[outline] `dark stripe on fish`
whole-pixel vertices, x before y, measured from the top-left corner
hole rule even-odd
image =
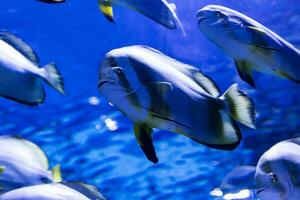
[[[236,143],[230,144],[211,144],[203,142],[194,138],[191,138],[192,140],[196,142],[204,145],[211,148],[224,150],[231,151],[238,147],[240,143],[240,142],[242,139],[242,135],[239,127],[235,121],[231,117],[230,120],[231,118],[231,123],[236,131],[236,133],[238,137],[238,141]]]
[[[151,76],[152,72],[149,67],[144,67],[145,64],[138,61],[134,59],[129,58],[129,61],[134,70],[135,71],[140,83],[146,88],[150,98],[149,107],[148,109],[154,111],[154,112],[163,114],[165,116],[170,116],[170,110],[169,106],[163,97],[161,93],[156,90],[155,87],[149,87],[149,83],[153,83],[157,82],[156,77]],[[140,73],[137,71],[142,71],[140,70],[144,70]]]
[[[133,93],[133,89],[130,84],[130,83],[127,78],[124,72],[120,73],[117,73],[118,79],[119,77],[120,84],[123,88],[127,94],[131,94],[129,95],[127,95],[128,100],[134,105],[138,107],[140,107],[140,103],[138,97],[134,91]],[[112,60],[110,61],[114,63],[113,67],[117,67],[118,65],[113,58],[111,58]]]

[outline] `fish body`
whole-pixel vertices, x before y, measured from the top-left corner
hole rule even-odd
[[[297,63],[300,59],[300,51],[291,44],[275,33],[266,27],[247,16],[237,11],[222,6],[214,5],[208,5],[200,10],[197,15],[199,28],[206,37],[224,51],[229,56],[233,58],[241,79],[253,86],[255,86],[252,72],[256,71],[282,77],[298,82],[300,81],[300,68]]]
[[[238,145],[241,138],[240,130],[233,118],[237,119],[248,126],[254,128],[254,120],[253,116],[254,110],[252,103],[246,96],[239,91],[235,84],[223,95],[219,94],[219,90],[211,79],[203,74],[196,68],[173,59],[152,48],[144,46],[131,46],[110,51],[106,56],[100,69],[99,84],[99,89],[102,94],[123,113],[135,123],[135,134],[138,141],[147,157],[154,162],[158,161],[155,154],[151,136],[152,128],[158,128],[172,132],[179,133],[208,146],[220,149],[232,150]],[[228,104],[226,98],[234,97],[240,99],[241,107],[245,115],[241,117],[232,116],[227,114],[226,107],[230,110],[237,108]],[[237,113],[241,112],[236,110]]]
[[[0,166],[2,170],[0,177],[0,191],[1,193],[17,188],[32,185],[54,182],[53,174],[48,169],[49,167],[47,158],[43,151],[36,145],[27,140],[15,137],[7,136],[0,136]]]
[[[110,21],[113,21],[113,10],[112,6],[115,5],[129,8],[130,9],[134,10],[150,18],[160,24],[170,29],[176,29],[178,25],[179,27],[185,35],[185,32],[179,19],[176,13],[176,8],[175,4],[168,3],[166,0],[99,0],[99,3],[100,9],[104,14]]]
[[[51,86],[60,92],[64,93],[63,85],[63,81],[59,73],[54,64],[47,65],[43,68],[38,68],[38,59],[31,48],[20,39],[13,35],[7,32],[0,31],[0,96],[17,101],[18,102],[29,105],[35,105],[39,104],[43,102],[45,98],[45,92],[43,87],[42,82],[45,81]]]
[[[272,147],[261,156],[257,164],[255,177],[258,197],[262,200],[276,199],[277,200],[295,200],[299,199],[300,193],[300,138],[295,138],[284,141],[278,143]]]
[[[68,183],[57,183],[38,185],[20,188],[6,193],[0,196],[0,200],[106,200],[106,198],[93,186],[88,185],[81,183],[66,182]]]

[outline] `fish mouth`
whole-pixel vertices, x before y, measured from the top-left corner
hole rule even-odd
[[[256,191],[256,195],[257,195],[262,192],[266,190],[264,189],[260,189]]]
[[[98,88],[99,88],[106,84],[106,83],[110,83],[113,81],[106,80],[102,80],[98,82]]]

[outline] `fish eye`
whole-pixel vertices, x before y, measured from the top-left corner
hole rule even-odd
[[[276,183],[278,180],[277,175],[274,173],[269,173],[268,176],[269,176],[271,181],[273,182],[271,183]]]
[[[122,67],[114,67],[112,68],[113,72],[114,72],[118,74],[122,74],[124,70],[123,69]]]

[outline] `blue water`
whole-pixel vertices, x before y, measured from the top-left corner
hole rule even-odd
[[[187,32],[187,36],[183,36],[181,32],[169,30],[141,15],[128,9],[115,8],[116,24],[109,23],[98,10],[97,0],[91,1],[67,0],[65,4],[50,5],[31,0],[0,0],[0,28],[14,33],[30,44],[39,56],[41,65],[55,60],[64,77],[67,95],[61,96],[51,88],[46,87],[47,95],[46,102],[41,106],[32,108],[2,99],[0,101],[0,134],[16,134],[29,139],[40,145],[49,157],[51,166],[61,162],[64,180],[80,180],[95,185],[110,199],[158,200],[167,199],[213,199],[208,193],[219,185],[221,180],[230,170],[239,165],[255,165],[261,154],[278,141],[300,135],[300,123],[299,119],[300,107],[300,86],[289,81],[266,75],[256,74],[257,90],[253,89],[239,80],[231,59],[227,57],[201,34],[197,27],[196,14],[199,8],[209,4],[217,4],[227,6],[245,13],[273,30],[300,48],[300,5],[298,0],[242,0],[238,1],[234,0],[172,0],[176,3],[178,14]],[[243,129],[243,139],[239,148],[231,152],[214,150],[198,144],[182,136],[164,131],[156,130],[154,136],[155,145],[160,162],[156,166],[147,160],[134,139],[131,122],[110,105],[97,91],[98,69],[104,54],[112,49],[135,44],[143,44],[151,46],[179,60],[196,66],[214,79],[223,91],[236,81],[254,100],[257,108],[257,130]]]

